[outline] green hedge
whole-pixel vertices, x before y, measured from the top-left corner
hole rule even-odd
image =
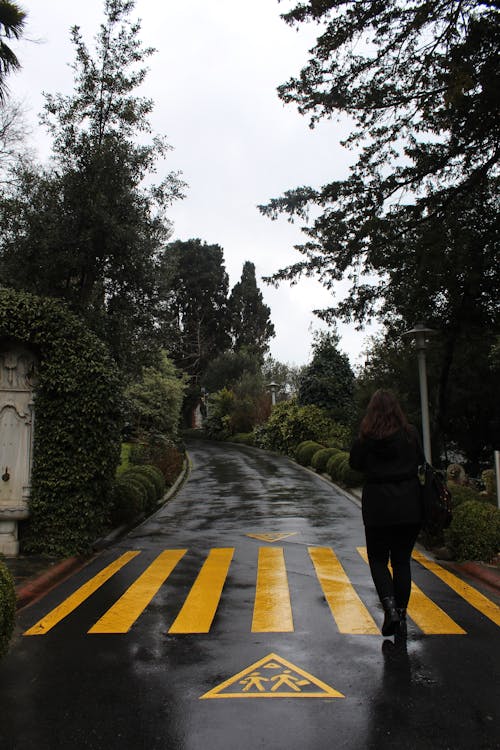
[[[119,375],[103,344],[60,301],[0,288],[0,345],[7,346],[9,341],[18,342],[34,350],[40,361],[35,407],[34,451],[29,519],[23,526],[23,550],[62,556],[82,552],[103,532],[108,515],[115,472],[119,460],[122,419],[122,390]]]
[[[6,566],[0,560],[0,659],[7,651],[14,627],[16,606],[16,598],[14,582],[10,573]]]
[[[339,453],[339,448],[322,448],[316,451],[312,458],[311,463],[312,467],[319,473],[324,473],[328,462],[331,457]]]
[[[320,444],[314,441],[310,441],[300,447],[295,453],[296,461],[303,466],[307,466],[311,465],[312,458],[316,452],[325,447]]]
[[[454,511],[450,527],[445,531],[445,537],[446,543],[455,559],[460,560],[479,560],[488,562],[500,551],[500,510],[487,503],[475,500],[462,502]]]

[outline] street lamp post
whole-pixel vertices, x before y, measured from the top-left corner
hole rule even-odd
[[[423,444],[425,457],[428,463],[432,463],[430,432],[430,426],[428,400],[426,361],[425,349],[428,337],[436,332],[426,327],[423,323],[416,323],[414,328],[404,333],[405,336],[410,336],[415,339],[417,353],[419,377],[422,423]]]
[[[270,382],[268,386],[270,390],[271,394],[271,403],[273,407],[276,403],[276,391],[278,387],[278,384],[274,382]]]

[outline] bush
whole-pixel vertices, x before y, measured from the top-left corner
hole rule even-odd
[[[6,566],[0,560],[0,658],[6,654],[13,631],[14,627],[16,606],[16,598],[14,582],[10,573]]]
[[[457,507],[467,501],[481,501],[479,491],[472,487],[465,485],[460,485],[450,481],[447,485],[452,497],[452,506]]]
[[[346,463],[348,464],[348,453],[341,451],[334,455],[328,460],[326,468],[327,473],[328,473],[333,481],[342,481],[342,472],[344,468]]]
[[[338,454],[339,449],[335,448],[323,448],[315,452],[312,458],[311,464],[314,469],[319,473],[324,473],[329,459],[333,456]]]
[[[156,507],[158,498],[159,498],[155,484],[152,479],[143,472],[140,466],[136,468],[132,467],[120,475],[121,480],[125,482],[131,480],[135,481],[144,487],[146,494],[146,501],[144,507],[146,513],[151,512]]]
[[[147,494],[145,488],[138,482],[128,479],[122,479],[120,476],[114,484],[112,497],[113,499],[110,515],[110,521],[113,526],[117,526],[124,523],[131,521],[144,511],[145,503],[147,500]]]
[[[122,411],[122,391],[118,370],[101,341],[59,301],[8,289],[0,289],[0,342],[12,340],[36,351],[39,357],[38,385],[36,390],[33,464],[29,505],[30,517],[23,525],[23,550],[62,556],[85,552],[103,531],[108,517],[112,486],[119,459],[123,418]]]
[[[129,468],[135,473],[141,473],[153,482],[156,490],[156,500],[159,500],[165,492],[166,486],[165,478],[159,469],[153,465],[145,464],[133,465]]]
[[[297,447],[301,442],[309,440],[318,442],[325,446],[328,439],[335,438],[340,429],[345,432],[346,428],[333,421],[324,410],[315,405],[299,406],[295,400],[288,400],[275,405],[267,422],[255,429],[256,446],[288,455],[293,455]]]
[[[316,452],[324,447],[320,444],[312,441],[305,444],[300,449],[296,451],[295,455],[297,462],[303,466],[310,466],[313,457]]]
[[[488,562],[497,554],[500,548],[500,510],[486,503],[472,500],[463,502],[454,512],[450,527],[445,532],[445,540],[454,558],[460,561],[467,560],[480,560]]]
[[[143,442],[134,444],[130,456],[130,460],[133,466],[148,464],[154,466],[160,471],[164,478],[167,486],[171,486],[174,483],[181,471],[184,459],[184,451],[171,440],[162,434],[151,434],[147,443]],[[195,435],[200,436],[198,431],[196,431]]]
[[[239,444],[243,444],[253,446],[255,443],[255,437],[252,431],[249,433],[237,433],[231,437],[231,441]]]

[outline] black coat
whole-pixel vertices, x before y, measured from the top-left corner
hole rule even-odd
[[[382,439],[368,438],[355,440],[350,451],[349,463],[352,468],[365,474],[362,498],[362,509],[363,521],[366,526],[378,526],[408,524],[419,524],[422,519],[420,496],[420,486],[417,476],[417,467],[425,460],[419,437],[415,428],[410,425],[410,433],[402,429]]]

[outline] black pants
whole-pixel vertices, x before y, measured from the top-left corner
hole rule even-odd
[[[406,608],[410,596],[411,586],[411,576],[410,559],[420,528],[419,524],[408,524],[410,525],[377,526],[365,526],[368,559],[373,580],[380,600],[386,597],[394,596],[398,607]],[[392,577],[388,567],[389,558],[392,566]]]

